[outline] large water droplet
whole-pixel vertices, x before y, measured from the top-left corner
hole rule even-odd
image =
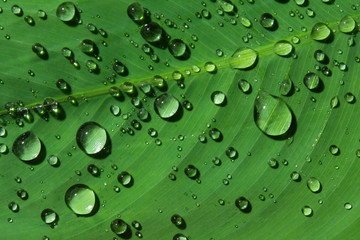
[[[97,47],[93,41],[89,39],[85,39],[80,43],[79,47],[82,52],[88,55],[93,56],[95,54],[97,54]]]
[[[321,184],[319,180],[313,177],[310,177],[307,181],[307,185],[310,191],[312,191],[314,193],[319,193],[322,189],[322,188]]]
[[[130,18],[135,22],[139,24],[143,23],[145,19],[145,11],[143,7],[142,7],[140,3],[136,2],[130,4],[127,9],[127,13]]]
[[[280,86],[280,94],[284,96],[288,96],[291,92],[293,85],[293,84],[290,78],[288,77],[286,78],[285,78],[282,82]]]
[[[169,93],[164,93],[156,98],[154,102],[154,106],[155,110],[160,117],[164,119],[169,119],[173,117],[178,113],[181,108],[179,101],[171,94]]]
[[[324,23],[316,23],[313,27],[310,36],[313,40],[319,41],[323,41],[329,38],[331,34],[331,31],[329,27]]]
[[[250,48],[239,48],[239,49],[235,51],[235,52],[229,60],[230,65],[232,68],[241,69],[246,69],[255,66],[256,63],[258,58],[258,53],[254,50]]]
[[[320,81],[320,79],[318,75],[312,72],[308,73],[307,73],[304,78],[304,83],[306,87],[310,90],[315,90],[319,87]]]
[[[186,236],[180,233],[176,234],[175,234],[173,238],[173,240],[189,240]]]
[[[254,115],[254,119],[256,124],[261,131],[268,135],[273,136],[279,136],[285,134],[290,128],[293,119],[292,114],[289,108],[286,103],[281,100],[280,98],[273,96],[268,93],[264,91],[260,90],[255,100]]]
[[[64,22],[68,22],[72,21],[76,17],[77,11],[76,7],[75,7],[74,3],[70,2],[63,2],[63,3],[59,5],[56,11],[56,14],[59,19]]]
[[[220,6],[224,11],[225,12],[230,13],[234,13],[235,9],[236,9],[234,4],[229,0],[218,0]]]
[[[46,59],[48,58],[48,54],[46,49],[39,43],[35,43],[32,47],[32,51],[37,54],[37,56],[45,60]]]
[[[95,192],[88,187],[88,186],[81,184],[76,184],[69,188],[66,192],[65,197],[65,201],[67,205],[75,214],[80,215],[88,215],[93,212],[96,202],[96,197]]]
[[[280,56],[281,56],[285,57],[290,55],[292,53],[293,49],[293,48],[292,44],[287,41],[283,40],[276,42],[273,47],[273,49],[274,53]]]
[[[50,209],[44,209],[41,213],[41,219],[47,224],[51,224],[56,222],[58,217],[55,211],[54,211]]]
[[[302,211],[303,215],[307,217],[311,217],[313,215],[313,211],[311,207],[307,206],[303,206],[305,207],[302,207]]]
[[[236,199],[235,202],[236,207],[241,211],[245,213],[249,213],[251,210],[252,209],[250,201],[244,197],[240,197]]]
[[[87,154],[92,155],[97,154],[104,150],[108,140],[107,133],[105,129],[98,124],[94,122],[86,122],[78,129],[76,137],[77,143],[80,148],[81,149]]]
[[[216,105],[222,106],[226,104],[226,96],[223,92],[219,91],[216,91],[212,93],[211,98],[212,102]]]
[[[134,181],[133,178],[128,172],[124,171],[120,173],[117,178],[118,178],[118,181],[125,187],[130,187],[132,186]]]
[[[33,133],[29,131],[28,131],[18,136],[20,137],[17,137],[13,144],[12,149],[13,153],[21,160],[26,161],[31,161],[35,159],[39,156],[41,149],[41,142],[39,138]]]
[[[263,13],[265,14],[262,14],[260,19],[260,23],[265,29],[272,30],[276,30],[277,26],[277,21],[272,15],[268,13]]]
[[[129,232],[129,227],[127,223],[120,219],[116,219],[111,222],[110,227],[113,232],[118,235],[122,235],[126,233],[128,230]]]
[[[356,23],[354,19],[350,16],[345,16],[345,17],[341,19],[338,26],[340,31],[344,33],[350,33],[354,31],[356,26]]]
[[[178,39],[173,39],[169,44],[169,50],[172,55],[177,58],[182,58],[186,56],[187,54],[188,49],[186,45],[182,40]]]
[[[158,42],[162,39],[163,31],[162,27],[158,24],[154,22],[149,22],[151,23],[146,24],[141,28],[140,32],[143,38],[150,43],[154,43]]]
[[[184,169],[185,175],[191,179],[195,179],[199,177],[200,173],[200,171],[193,165],[189,165]]]
[[[175,214],[171,216],[171,222],[177,227],[181,229],[185,229],[186,228],[186,224],[184,219],[179,215],[177,214]]]

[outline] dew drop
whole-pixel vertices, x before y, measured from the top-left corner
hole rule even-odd
[[[33,133],[29,131],[28,131],[18,136],[20,137],[17,137],[13,144],[12,149],[13,152],[20,160],[25,161],[31,161],[35,159],[39,156],[42,146],[40,139]]]
[[[64,22],[69,22],[74,20],[76,16],[77,12],[77,10],[73,2],[64,2],[58,6],[56,11],[56,15],[58,18],[59,19]]]
[[[322,188],[321,184],[319,180],[313,177],[310,177],[307,181],[307,186],[311,192],[312,191],[313,193],[317,193],[321,192]]]
[[[313,215],[313,211],[311,207],[307,206],[303,206],[305,207],[302,207],[301,212],[302,210],[303,215],[307,217],[311,217]]]
[[[252,207],[250,201],[244,197],[240,197],[235,200],[235,206],[241,211],[245,213],[249,213],[251,211]]]
[[[212,93],[211,98],[212,102],[216,105],[222,106],[226,104],[226,96],[223,92],[219,91],[216,91]]]
[[[81,149],[87,154],[92,155],[97,154],[104,150],[108,140],[107,133],[105,129],[98,124],[94,122],[87,122],[80,126],[80,127],[77,132],[76,136],[76,140],[79,147]]]
[[[155,43],[161,41],[163,33],[163,31],[162,27],[158,24],[154,22],[149,22],[151,23],[146,24],[141,28],[140,32],[142,36],[147,42],[151,43]]]
[[[304,80],[303,80],[306,87],[310,90],[316,90],[319,86],[320,82],[320,78],[319,77],[316,73],[310,72],[305,75]]]
[[[326,40],[330,37],[331,33],[331,31],[329,27],[324,23],[316,23],[313,27],[310,36],[313,40],[319,41],[323,41]]]
[[[355,20],[350,16],[345,16],[345,17],[341,19],[338,26],[340,31],[344,33],[351,33],[355,30],[356,24]]]
[[[129,231],[129,227],[127,223],[120,219],[116,219],[112,221],[110,225],[111,230],[116,234],[121,236],[122,235]]]
[[[230,65],[232,68],[241,69],[245,69],[253,67],[256,63],[258,58],[258,53],[254,50],[250,48],[239,48],[239,49],[235,51],[235,52],[229,60]]]
[[[70,209],[77,215],[88,215],[92,213],[95,207],[96,201],[96,196],[94,191],[87,186],[82,184],[77,184],[72,186],[66,191],[65,198],[65,202]]]
[[[273,49],[274,53],[280,56],[285,57],[290,55],[293,51],[293,46],[288,41],[282,40],[283,41],[279,41],[274,44]]]
[[[52,224],[56,222],[58,218],[58,216],[56,212],[50,209],[44,209],[41,213],[41,219],[47,224]]]
[[[169,93],[164,93],[156,98],[154,102],[154,106],[155,110],[160,117],[164,119],[169,119],[173,117],[178,113],[181,108],[179,101],[171,94]]]
[[[292,114],[289,108],[286,103],[281,100],[280,98],[273,96],[268,93],[264,91],[260,90],[255,100],[254,113],[254,119],[256,124],[261,131],[266,134],[270,136],[279,136],[284,134],[288,132],[291,126],[293,119]]]

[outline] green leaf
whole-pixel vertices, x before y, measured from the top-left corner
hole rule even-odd
[[[2,239],[109,239],[117,238],[178,239],[185,235],[188,239],[348,239],[356,236],[359,200],[357,193],[359,162],[358,95],[359,58],[357,26],[359,4],[349,0],[337,1],[253,1],[247,0],[191,1],[159,0],[138,2],[150,15],[142,15],[144,10],[136,4],[128,10],[132,2],[121,0],[83,0],[58,8],[60,1],[20,1],[2,1],[0,68],[0,124],[0,178],[3,185],[0,228]],[[319,78],[304,78],[312,72]],[[264,96],[268,101],[258,101],[257,96]],[[155,23],[142,28],[150,19]]]

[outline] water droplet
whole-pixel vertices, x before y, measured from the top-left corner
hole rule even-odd
[[[76,16],[77,12],[77,10],[73,2],[64,2],[58,6],[56,11],[56,15],[58,18],[59,19],[64,22],[70,22],[74,20]]]
[[[189,240],[186,236],[180,233],[176,234],[175,234],[173,238],[173,240]]]
[[[226,96],[223,92],[219,91],[216,91],[212,93],[211,98],[212,102],[216,105],[222,106],[226,105]]]
[[[240,197],[235,200],[235,206],[241,211],[245,213],[249,213],[251,211],[252,207],[250,201],[244,197]]]
[[[173,39],[169,44],[169,50],[172,55],[177,58],[182,58],[186,57],[188,49],[186,45],[182,40],[178,39]]]
[[[290,176],[293,181],[297,182],[301,181],[301,177],[299,173],[295,171],[291,173]]]
[[[60,162],[57,156],[53,155],[50,155],[48,159],[48,162],[51,166],[56,167],[60,165]]]
[[[35,159],[39,156],[42,146],[40,139],[33,133],[29,131],[26,132],[17,137],[13,144],[12,149],[13,152],[20,160],[25,161],[31,161]]]
[[[295,2],[297,5],[302,6],[306,4],[307,0],[295,0]]]
[[[184,169],[185,175],[191,179],[195,179],[199,177],[200,175],[200,173],[198,169],[193,165],[189,165]]]
[[[52,224],[56,222],[58,218],[58,216],[56,212],[50,209],[44,209],[41,213],[41,219],[47,224]]]
[[[11,202],[8,204],[8,208],[13,212],[18,212],[20,209],[19,205],[15,202]]]
[[[243,16],[240,16],[240,21],[243,26],[247,28],[250,28],[252,25],[251,21],[247,18]]]
[[[23,200],[27,200],[28,198],[28,194],[26,190],[22,189],[21,189],[17,191],[17,196]]]
[[[71,88],[69,84],[63,79],[59,79],[56,83],[57,88],[63,92],[67,94],[71,93]]]
[[[356,26],[356,23],[354,19],[350,16],[345,16],[345,17],[341,19],[338,26],[340,31],[344,33],[351,33],[355,30]]]
[[[307,206],[303,206],[305,207],[301,207],[303,208],[301,209],[304,216],[309,217],[311,217],[313,215],[313,211],[311,207]]]
[[[101,173],[99,168],[95,165],[93,164],[89,164],[87,168],[87,170],[91,175],[95,177],[99,177]]]
[[[254,119],[256,124],[261,131],[266,134],[272,136],[279,136],[284,134],[288,132],[291,126],[293,119],[292,114],[289,108],[286,103],[281,100],[280,98],[273,96],[268,93],[264,91],[260,90],[255,100],[254,115]]]
[[[212,128],[209,132],[209,136],[215,141],[219,142],[221,141],[223,137],[221,132],[216,128]]]
[[[107,133],[105,129],[98,124],[94,122],[87,122],[80,126],[80,127],[77,132],[76,139],[78,145],[80,149],[81,149],[87,154],[92,155],[97,154],[103,151],[104,150],[108,140]]]
[[[277,160],[274,158],[270,158],[268,161],[268,165],[272,168],[278,168],[279,164]]]
[[[231,160],[235,160],[238,156],[238,154],[237,150],[232,147],[228,147],[225,152],[225,153]]]
[[[78,184],[71,186],[66,192],[65,197],[65,201],[68,207],[77,215],[88,215],[92,213],[94,209],[97,200],[96,197],[95,192],[87,186],[82,184]]]
[[[93,56],[96,54],[97,54],[97,47],[93,41],[89,39],[86,39],[82,40],[79,46],[80,50],[84,53],[88,55]]]
[[[205,66],[205,70],[210,73],[215,73],[217,69],[216,65],[214,63],[210,62],[206,62],[204,68]]]
[[[223,11],[227,13],[234,13],[235,9],[236,9],[234,4],[229,0],[218,0],[218,2]]]
[[[23,15],[23,11],[22,8],[17,5],[13,5],[11,8],[12,13],[18,16],[22,16]]]
[[[293,46],[288,41],[282,40],[277,42],[276,42],[273,47],[273,49],[274,53],[280,56],[281,56],[285,57],[290,55],[293,51]]]
[[[161,41],[163,33],[163,31],[162,27],[158,24],[154,22],[151,22],[146,24],[141,28],[140,32],[142,36],[147,42],[151,43],[155,43]]]
[[[119,116],[121,114],[121,110],[119,106],[117,105],[111,105],[110,108],[110,112],[115,116]]]
[[[26,16],[24,19],[29,25],[33,26],[35,23],[34,19],[30,16]]]
[[[5,128],[4,127],[0,127],[0,137],[6,137],[7,136],[7,132]]]
[[[331,145],[329,148],[330,153],[333,155],[339,155],[340,153],[340,149],[335,145]]]
[[[272,15],[268,13],[265,13],[261,15],[260,19],[260,23],[265,29],[272,30],[276,30],[277,26],[277,21]]]
[[[351,104],[355,103],[356,99],[355,96],[351,93],[349,92],[345,94],[344,98],[346,102]]]
[[[64,57],[68,59],[72,59],[74,58],[74,54],[72,50],[66,47],[62,48],[61,52]]]
[[[352,209],[352,205],[350,203],[346,202],[344,205],[344,208],[347,210],[351,210]]]
[[[171,216],[171,222],[177,227],[181,229],[185,229],[186,225],[185,221],[180,215],[176,214],[175,214]]]
[[[32,51],[37,54],[37,56],[45,60],[46,59],[48,58],[48,54],[46,49],[39,43],[35,43],[32,47]]]
[[[38,10],[37,12],[37,16],[40,18],[45,20],[47,17],[47,15],[45,11],[43,10]]]
[[[256,63],[258,58],[258,54],[255,50],[248,48],[239,48],[239,49],[235,51],[235,52],[229,60],[230,65],[232,68],[241,69],[245,69],[253,67]]]
[[[288,96],[290,94],[293,87],[293,84],[290,78],[289,77],[285,78],[281,83],[280,88],[280,94],[284,96]]]
[[[310,72],[306,74],[303,81],[304,81],[305,86],[310,90],[317,90],[320,84],[320,80],[319,76],[316,73]]]
[[[310,36],[313,40],[319,41],[323,41],[326,40],[330,37],[331,33],[331,31],[329,27],[324,23],[316,23],[313,27]]]
[[[133,185],[134,181],[133,177],[128,172],[124,171],[120,173],[117,178],[120,183],[125,187],[131,187]]]
[[[154,102],[154,106],[155,110],[160,117],[164,119],[169,119],[173,118],[176,114],[180,112],[181,107],[179,102],[172,94],[168,93],[164,93],[156,98]]]
[[[240,79],[238,83],[238,86],[241,91],[246,94],[247,94],[251,93],[252,89],[252,87],[250,83],[246,80],[244,79]]]
[[[316,60],[317,61],[321,63],[325,63],[328,59],[325,53],[321,50],[316,50],[314,54],[314,56]]]
[[[145,11],[143,7],[142,7],[140,3],[136,2],[135,2],[131,4],[130,4],[127,9],[127,13],[130,18],[135,22],[139,24],[144,23],[146,17],[145,15]]]
[[[310,177],[307,181],[307,185],[310,191],[314,192],[312,193],[317,193],[321,192],[322,188],[321,184],[319,180],[313,177]]]
[[[116,219],[112,221],[110,225],[111,230],[116,234],[121,236],[122,235],[129,231],[129,227],[127,223],[120,219]]]

